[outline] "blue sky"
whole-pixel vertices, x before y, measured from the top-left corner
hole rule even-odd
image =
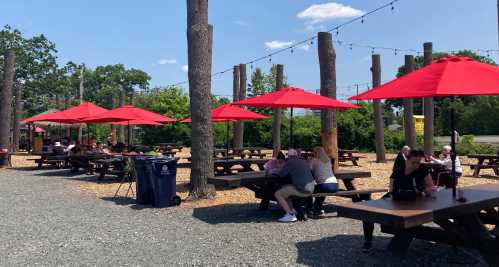
[[[2,10],[10,9],[14,11],[1,13],[0,25],[10,24],[29,36],[42,33],[56,43],[61,64],[69,60],[82,62],[91,67],[106,64],[123,63],[126,67],[143,69],[152,76],[151,85],[166,85],[185,80],[187,76],[184,68],[187,63],[186,32],[186,13],[185,0],[152,1],[110,0],[69,1],[65,0],[40,1],[36,0],[19,0],[2,2]],[[215,72],[272,52],[265,43],[277,45],[288,42],[296,42],[316,34],[318,29],[330,28],[347,20],[349,16],[355,16],[388,2],[388,0],[352,0],[332,1],[310,0],[260,0],[242,1],[210,0],[210,23],[214,25],[213,72]],[[496,0],[471,1],[467,0],[400,0],[393,11],[387,9],[366,18],[364,23],[358,22],[341,29],[337,38],[349,43],[422,50],[423,41],[432,41],[437,52],[467,48],[498,49]],[[337,80],[340,99],[355,94],[354,88],[346,85],[370,81],[370,49],[354,47],[351,51],[346,45],[337,46]],[[285,72],[291,85],[312,90],[319,88],[319,72],[316,42],[308,50],[296,48],[293,54],[287,52],[273,57],[271,62],[285,64]],[[393,51],[376,50],[381,56],[383,81],[392,79],[398,66],[403,63],[403,52],[395,55]],[[213,78],[212,92],[219,95],[230,95],[232,91],[232,74],[230,72]],[[270,64],[268,59],[253,65],[268,71]],[[492,57],[497,61],[497,53],[493,52]],[[362,85],[360,89],[365,90],[367,85]]]

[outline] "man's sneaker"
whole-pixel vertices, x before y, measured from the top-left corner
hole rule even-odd
[[[297,218],[295,214],[292,214],[286,213],[282,218],[278,219],[279,222],[288,223],[292,222],[296,222],[297,220]]]

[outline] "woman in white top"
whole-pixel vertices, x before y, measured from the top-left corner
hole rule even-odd
[[[323,147],[315,147],[313,153],[313,158],[309,162],[312,173],[316,182],[314,193],[334,193],[338,191],[338,183],[336,177],[334,176],[333,169],[330,158],[326,153]],[[313,203],[313,207],[311,207],[309,200],[309,209],[312,208],[312,212],[316,215],[322,215],[324,212],[323,208],[323,204],[325,200],[325,197],[317,197]]]
[[[454,184],[451,174],[452,168],[452,157],[451,159],[452,150],[451,146],[447,145],[443,147],[441,155],[439,159],[432,157],[432,162],[435,163],[440,164],[444,166],[447,171],[439,174],[438,182],[438,186],[444,186],[448,188],[452,187]],[[456,172],[456,178],[458,178],[462,175],[463,171],[460,161],[459,157],[456,156],[455,164]]]

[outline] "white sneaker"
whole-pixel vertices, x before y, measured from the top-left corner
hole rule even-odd
[[[297,220],[297,218],[295,214],[292,214],[286,213],[282,218],[278,219],[279,222],[288,223],[292,222],[296,222]]]

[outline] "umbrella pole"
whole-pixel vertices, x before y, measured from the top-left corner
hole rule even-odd
[[[290,114],[290,130],[289,141],[289,145],[288,149],[291,148],[293,148],[293,107],[291,107]]]
[[[130,121],[128,121],[128,146],[130,150],[131,146],[131,142],[130,137],[131,139],[130,130]]]
[[[452,191],[454,199],[455,197],[456,199],[456,188],[457,184],[456,167],[456,159],[457,155],[456,146],[456,140],[455,121],[455,96],[451,96],[450,102],[450,106],[451,114],[450,112],[451,144],[451,148],[452,152],[451,155],[452,165],[451,174],[453,185]]]
[[[226,162],[228,162],[229,156],[229,129],[230,125],[228,120],[226,123]]]

